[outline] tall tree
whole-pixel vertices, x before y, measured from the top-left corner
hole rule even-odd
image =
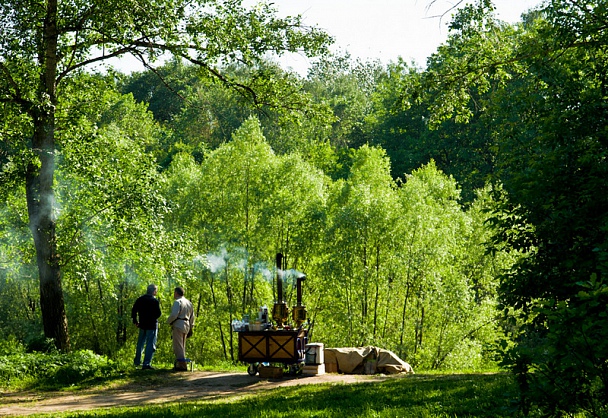
[[[322,209],[324,197],[324,178],[321,173],[296,154],[281,156],[275,154],[263,135],[258,120],[252,116],[235,132],[231,141],[206,154],[204,161],[199,165],[186,153],[177,154],[166,173],[168,186],[165,194],[172,205],[181,208],[167,217],[167,224],[190,232],[192,245],[199,254],[207,254],[210,268],[201,275],[211,291],[211,322],[202,319],[199,325],[206,326],[211,335],[219,335],[225,357],[234,354],[231,345],[224,336],[229,335],[230,320],[240,313],[253,313],[255,308],[269,302],[272,277],[269,269],[273,269],[276,252],[284,252],[290,268],[298,268],[310,259],[318,239],[320,226],[314,216]]]
[[[136,104],[131,96],[121,94],[116,91],[113,78],[84,74],[71,82],[69,95],[62,96],[59,116],[62,120],[71,119],[78,121],[69,125],[65,122],[57,136],[63,147],[57,157],[56,196],[62,215],[57,219],[58,239],[58,250],[62,257],[62,276],[71,331],[79,337],[72,339],[75,346],[92,348],[99,353],[110,353],[124,341],[129,316],[125,304],[140,283],[161,276],[158,272],[165,263],[159,262],[167,252],[158,249],[168,241],[160,223],[167,211],[164,198],[159,191],[160,177],[151,151],[162,131],[144,104]],[[112,331],[118,331],[119,340],[111,338]],[[116,315],[116,302],[122,310],[122,315]],[[167,253],[176,255],[179,251],[174,250]]]
[[[220,63],[239,61],[253,66],[268,53],[286,51],[302,51],[313,54],[323,51],[330,39],[318,29],[304,29],[300,17],[277,18],[275,9],[265,2],[249,9],[242,6],[242,1],[134,1],[130,0],[90,1],[28,0],[24,1],[7,1],[0,3],[0,14],[4,17],[0,29],[0,74],[0,101],[7,104],[6,110],[26,122],[23,134],[14,136],[15,148],[26,155],[22,174],[25,180],[30,229],[34,240],[40,280],[40,298],[45,336],[54,339],[58,349],[69,349],[70,345],[61,281],[62,259],[57,246],[54,176],[56,151],[60,145],[57,141],[56,132],[62,126],[56,116],[63,85],[75,74],[93,64],[130,53],[147,66],[164,52],[181,57],[199,66],[203,72],[235,88],[259,104],[267,103],[273,95],[272,84],[256,83],[255,88],[245,80],[232,79],[223,75]]]
[[[382,69],[378,62],[370,62],[352,61],[348,54],[343,56],[332,56],[321,60],[313,65],[308,75],[306,85],[307,90],[313,92],[316,99],[325,102],[332,110],[334,117],[331,128],[326,134],[331,144],[339,148],[356,148],[370,142],[369,134],[365,131],[366,117],[370,110],[370,97]]]
[[[606,156],[608,152],[606,129],[608,118],[606,99],[608,84],[606,61],[608,41],[607,30],[608,16],[605,1],[553,1],[545,10],[543,18],[529,23],[528,38],[535,42],[524,42],[517,51],[530,57],[522,61],[528,69],[527,77],[519,77],[504,94],[496,113],[506,138],[501,146],[501,176],[511,202],[510,221],[502,223],[504,233],[499,237],[527,255],[502,285],[502,299],[506,304],[521,308],[519,320],[527,319],[517,336],[518,345],[510,352],[509,363],[521,372],[523,405],[530,401],[548,410],[570,413],[583,409],[593,416],[604,415],[608,391],[606,305],[606,284],[608,240],[608,196]],[[523,217],[532,228],[512,235],[514,215]],[[528,367],[539,372],[527,373]]]
[[[512,37],[517,43],[484,42],[499,33],[488,12],[490,1],[484,0],[479,8],[469,7],[454,21],[456,48],[442,58],[447,65],[426,78],[443,93],[434,99],[432,108],[435,119],[470,120],[475,90],[490,93],[481,110],[486,114],[495,149],[495,179],[504,185],[504,201],[493,220],[499,226],[496,243],[526,255],[501,282],[501,295],[508,321],[508,329],[515,338],[515,345],[507,351],[506,362],[518,374],[524,412],[534,403],[553,415],[574,414],[583,409],[593,416],[605,416],[608,388],[606,307],[606,296],[608,200],[606,158],[607,151],[606,130],[608,114],[606,104],[608,85],[606,62],[608,15],[605,2],[596,0],[556,0],[546,3],[542,10],[529,13]]]
[[[377,338],[379,323],[385,320],[380,317],[380,298],[386,299],[390,273],[388,268],[396,238],[395,232],[399,219],[394,183],[390,175],[390,163],[382,149],[364,146],[355,152],[353,163],[348,180],[336,182],[332,188],[331,196],[328,200],[326,242],[326,258],[324,276],[327,277],[326,291],[322,296],[325,305],[332,305],[331,313],[326,313],[331,320],[325,321],[342,330],[339,334],[347,337],[347,343],[353,345],[364,345]]]

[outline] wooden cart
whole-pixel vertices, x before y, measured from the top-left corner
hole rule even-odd
[[[258,372],[260,363],[281,363],[293,374],[298,373],[301,369],[305,360],[305,349],[307,342],[307,329],[302,328],[294,330],[276,330],[254,331],[244,331],[238,332],[239,337],[238,344],[239,361],[245,362],[249,363],[248,371],[249,375],[253,376]]]

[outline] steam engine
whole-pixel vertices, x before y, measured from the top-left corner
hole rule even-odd
[[[307,319],[306,307],[302,303],[302,282],[306,279],[306,275],[301,275],[296,278],[296,305],[292,307],[291,312],[292,324],[288,323],[290,310],[284,300],[283,287],[283,277],[285,269],[283,256],[280,252],[276,257],[276,275],[277,291],[276,300],[272,309],[272,318],[274,324],[268,322],[268,314],[265,308],[260,308],[257,319],[255,323],[243,324],[237,329],[232,328],[239,333],[239,360],[249,363],[248,372],[251,376],[269,370],[282,375],[282,370],[287,369],[292,375],[301,372],[305,359],[308,330],[304,325]],[[282,367],[273,366],[278,362]]]

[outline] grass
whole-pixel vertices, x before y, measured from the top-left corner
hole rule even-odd
[[[142,371],[139,367],[135,368],[130,363],[114,364],[110,367],[98,364],[98,357],[105,361],[106,359],[100,356],[95,356],[91,362],[70,359],[75,354],[59,355],[68,358],[61,360],[71,366],[67,373],[57,366],[57,362],[53,355],[28,353],[20,355],[0,356],[0,392],[33,391],[78,391],[83,389],[132,383],[141,379]],[[207,366],[195,365],[196,370],[201,371],[230,372],[246,372],[246,366],[239,365],[226,361]],[[170,370],[174,365],[167,363],[159,363],[154,365],[159,369]],[[86,366],[84,370],[71,370],[79,365]],[[151,375],[144,372],[147,377]]]
[[[421,374],[395,377],[382,382],[332,385],[307,385],[277,388],[261,394],[232,397],[219,400],[177,402],[154,406],[113,408],[74,413],[52,414],[61,417],[182,417],[262,417],[266,418],[301,417],[379,417],[513,417],[516,412],[514,408],[515,389],[510,375],[498,373],[488,374]]]

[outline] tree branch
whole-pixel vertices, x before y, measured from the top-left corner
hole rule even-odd
[[[7,103],[14,103],[20,106],[29,114],[33,104],[32,102],[25,99],[23,97],[19,86],[12,77],[10,72],[3,62],[0,62],[0,73],[4,75],[4,79],[8,82],[9,87],[13,89],[14,93],[12,94],[7,90],[7,98],[3,97],[0,97],[0,102]]]

